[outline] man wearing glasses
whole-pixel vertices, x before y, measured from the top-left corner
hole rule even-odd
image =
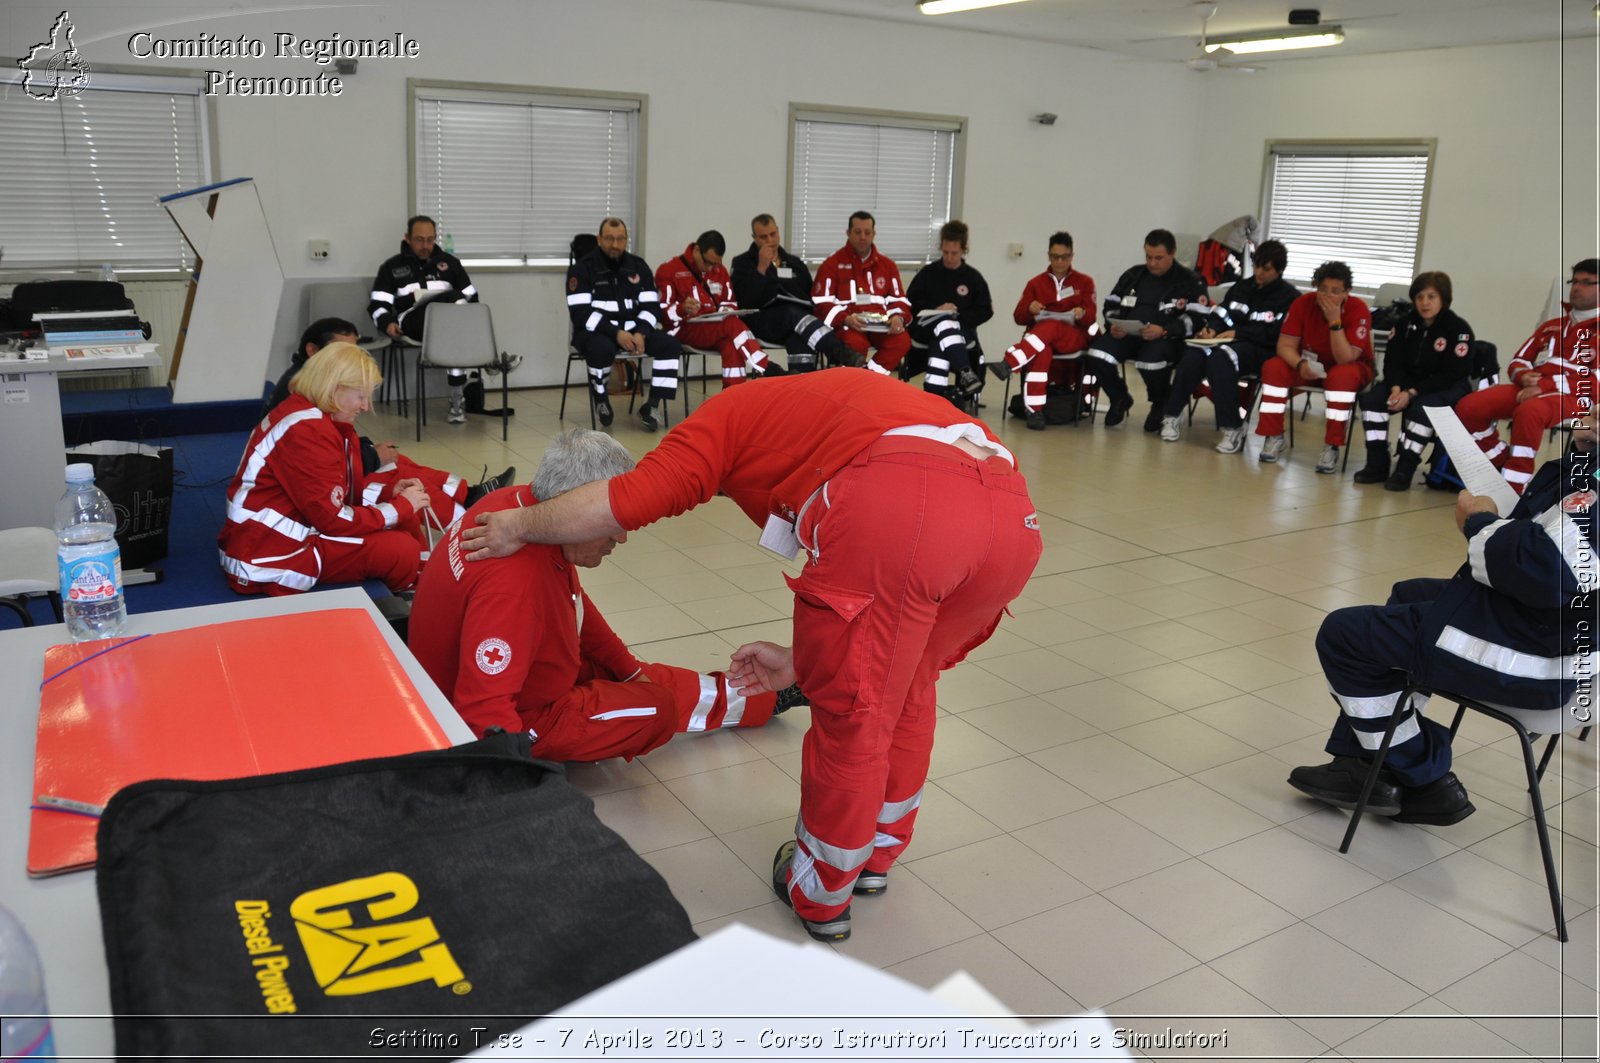
[[[1514,356],[1506,373],[1512,382],[1477,391],[1461,399],[1455,408],[1460,420],[1520,495],[1533,477],[1535,457],[1547,429],[1569,419],[1589,414],[1594,398],[1596,363],[1596,319],[1600,314],[1600,259],[1588,258],[1572,266],[1566,315],[1544,322]],[[1510,446],[1500,439],[1497,422],[1505,417],[1511,420]]]
[[[1028,330],[1018,342],[1007,349],[1001,361],[993,367],[1002,379],[1017,370],[1023,370],[1023,401],[1027,414],[1027,427],[1038,431],[1046,427],[1044,408],[1053,357],[1076,359],[1089,343],[1089,329],[1096,317],[1096,300],[1093,278],[1072,268],[1074,253],[1072,236],[1060,230],[1048,239],[1048,269],[1028,282],[1014,312],[1014,321]]]

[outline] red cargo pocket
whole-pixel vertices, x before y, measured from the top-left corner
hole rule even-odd
[[[864,618],[876,598],[872,593],[833,587],[812,580],[785,575],[785,580],[796,596],[794,615],[794,661],[798,682],[811,701],[815,712],[819,706],[835,713],[848,711],[857,702],[863,669],[862,662],[869,649],[863,636]]]

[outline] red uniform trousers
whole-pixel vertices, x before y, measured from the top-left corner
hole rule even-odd
[[[777,696],[771,693],[744,698],[736,694],[731,699],[723,673],[703,674],[671,665],[643,663],[641,679],[625,681],[585,659],[573,688],[552,703],[530,728],[535,735],[532,756],[559,762],[591,762],[617,757],[632,759],[665,744],[674,734],[731,727],[758,727],[770,720]]]
[[[1283,434],[1285,413],[1293,390],[1319,386],[1323,390],[1326,407],[1325,444],[1343,446],[1358,392],[1373,380],[1373,369],[1363,361],[1329,365],[1326,379],[1315,382],[1303,381],[1298,371],[1281,358],[1273,357],[1263,363],[1260,374],[1262,397],[1256,434],[1267,437]]]
[[[1590,403],[1570,394],[1550,393],[1519,403],[1516,397],[1521,388],[1515,383],[1497,385],[1470,393],[1457,403],[1455,410],[1464,427],[1471,433],[1483,452],[1501,469],[1507,481],[1519,495],[1533,476],[1537,452],[1548,429],[1568,419],[1588,413]],[[1506,443],[1500,439],[1497,422],[1505,417],[1511,420],[1509,456]]]
[[[760,342],[740,317],[728,317],[719,321],[707,322],[686,321],[674,334],[681,343],[702,349],[719,351],[722,361],[722,381],[725,388],[744,381],[748,372],[765,373],[768,360]]]
[[[320,561],[319,584],[353,583],[372,578],[381,579],[392,593],[407,590],[414,585],[420,573],[422,544],[412,533],[402,530],[385,530],[359,538],[316,536],[306,542],[304,549],[313,550]],[[274,596],[301,593],[299,589],[274,582],[253,582],[241,585],[237,579],[228,579],[229,586],[239,594],[265,593]]]
[[[375,504],[388,500],[394,494],[394,485],[403,479],[414,478],[421,481],[430,498],[430,507],[441,528],[447,528],[466,513],[464,503],[470,487],[461,477],[440,470],[423,466],[402,455],[398,455],[393,463],[379,468],[368,476],[362,500],[366,504]],[[401,529],[415,531],[421,527],[421,517],[417,516],[400,524]]]
[[[1059,379],[1066,375],[1065,363],[1058,360],[1057,355],[1075,360],[1086,345],[1084,331],[1057,319],[1037,322],[1027,330],[1020,340],[1005,351],[1004,358],[1014,371],[1027,368],[1023,378],[1023,403],[1027,410],[1041,410],[1045,402],[1048,384],[1053,375]]]
[[[868,360],[866,368],[888,375],[896,369],[909,351],[911,343],[909,334],[903,331],[899,333],[879,332],[864,333],[854,330],[843,324],[842,320],[833,327],[835,335],[854,351]]]
[[[1004,459],[977,460],[952,447],[918,438],[883,436],[831,479],[803,517],[798,533],[810,556],[800,576],[788,580],[795,593],[794,662],[799,684],[811,701],[811,725],[803,741],[798,847],[790,866],[789,895],[795,912],[806,921],[827,921],[849,906],[853,884],[862,870],[886,872],[910,840],[930,760],[936,716],[935,679],[992,634],[1007,603],[1020,593],[1040,556],[1041,540],[1024,479]]]

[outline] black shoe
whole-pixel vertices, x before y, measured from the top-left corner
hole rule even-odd
[[[1368,463],[1354,474],[1353,481],[1359,484],[1368,484],[1384,482],[1390,478],[1390,465],[1386,458],[1381,464],[1374,462],[1369,459]]]
[[[1130,395],[1119,399],[1112,399],[1104,416],[1104,426],[1109,428],[1118,426],[1124,421],[1128,412],[1134,406],[1134,400]]]
[[[970,368],[962,367],[956,372],[955,385],[956,391],[962,395],[974,395],[983,391],[984,383],[980,377]]]
[[[608,427],[612,425],[614,417],[614,413],[607,397],[598,396],[593,399],[595,413],[601,426]]]
[[[803,705],[809,705],[809,699],[801,690],[797,683],[776,692],[776,702],[772,715],[777,716],[796,706]]]
[[[858,876],[852,890],[853,894],[863,896],[881,895],[887,891],[887,872],[878,873],[863,870]]]
[[[1026,418],[1026,427],[1031,430],[1042,431],[1048,426],[1044,414],[1040,411],[1028,411]]]
[[[659,430],[661,426],[659,420],[655,415],[651,403],[645,403],[639,407],[637,415],[641,424],[647,431],[654,432]]]
[[[1295,767],[1287,781],[1292,787],[1312,797],[1340,808],[1354,809],[1371,766],[1368,762],[1352,757],[1337,757],[1327,765]],[[1378,815],[1393,816],[1401,811],[1401,789],[1389,772],[1384,769],[1375,782],[1365,811]]]
[[[470,487],[465,498],[464,507],[469,508],[479,500],[491,492],[511,485],[515,481],[516,471],[515,466],[509,466],[500,474],[494,477],[486,479]]]
[[[1407,491],[1411,488],[1419,462],[1418,457],[1406,450],[1397,462],[1393,473],[1385,483],[1385,491],[1402,492]]]
[[[1150,412],[1148,413],[1143,425],[1143,431],[1147,433],[1155,433],[1160,429],[1163,417],[1163,413],[1161,407],[1153,403]]]
[[[1453,825],[1473,814],[1475,809],[1462,785],[1453,772],[1447,772],[1443,777],[1425,786],[1404,788],[1401,795],[1400,811],[1392,818],[1397,822],[1444,826]]]
[[[1003,381],[1009,378],[1013,372],[1013,368],[1006,358],[1002,357],[999,361],[989,364],[989,371],[995,374],[997,378]]]
[[[825,922],[812,922],[801,917],[802,925],[810,936],[816,940],[826,942],[835,942],[847,940],[851,933],[849,908],[847,907],[832,919]],[[782,844],[775,854],[772,875],[772,885],[775,893],[789,908],[793,907],[788,888],[788,870],[797,846],[796,841],[790,840]]]

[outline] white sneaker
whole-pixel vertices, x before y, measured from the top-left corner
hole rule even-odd
[[[1160,439],[1165,442],[1175,442],[1180,440],[1180,418],[1176,416],[1164,416],[1161,420],[1159,432]]]
[[[1315,471],[1320,474],[1332,474],[1339,471],[1340,455],[1340,447],[1333,445],[1325,445],[1322,449],[1319,459],[1315,467]]]
[[[1225,454],[1233,454],[1239,452],[1243,446],[1246,429],[1242,426],[1237,428],[1224,429],[1221,438],[1215,448],[1217,452]]]
[[[1259,461],[1266,463],[1273,463],[1278,461],[1285,447],[1285,438],[1283,434],[1265,437],[1263,441]]]

